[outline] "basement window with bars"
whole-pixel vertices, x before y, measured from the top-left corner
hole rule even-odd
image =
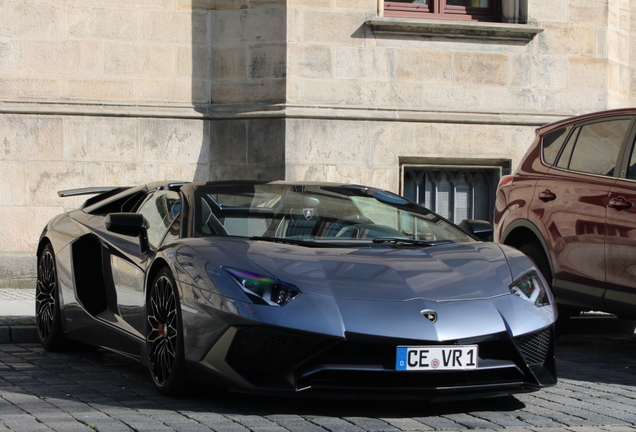
[[[416,202],[457,224],[466,219],[475,219],[493,222],[493,208],[497,184],[502,174],[502,166],[420,166],[403,166],[403,196]]]

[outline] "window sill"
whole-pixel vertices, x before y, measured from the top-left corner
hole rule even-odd
[[[542,28],[521,24],[469,22],[400,18],[384,17],[375,17],[366,21],[366,25],[376,34],[408,34],[418,36],[441,38],[506,41],[515,42],[529,42],[539,33],[543,32]]]

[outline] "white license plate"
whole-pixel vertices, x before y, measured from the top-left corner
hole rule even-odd
[[[398,346],[396,357],[396,370],[468,370],[477,368],[478,354],[478,345],[467,345],[465,346]]]

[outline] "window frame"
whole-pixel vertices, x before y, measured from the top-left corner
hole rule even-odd
[[[501,3],[499,0],[489,0],[490,6],[487,8],[475,7],[455,6],[447,5],[445,0],[430,0],[430,4],[424,4],[404,3],[387,0],[384,0],[382,8],[385,17],[402,18],[424,18],[446,20],[459,20],[470,21],[493,22],[502,22]]]

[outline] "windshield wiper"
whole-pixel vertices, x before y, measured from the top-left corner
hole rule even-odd
[[[423,240],[419,240],[400,238],[374,238],[371,242],[378,244],[385,244],[404,245],[425,246],[430,247],[435,246],[456,243],[451,240],[435,240],[431,241]]]
[[[296,245],[310,247],[332,247],[337,246],[336,244],[319,241],[312,239],[290,238],[271,237],[265,236],[253,236],[249,239],[254,240],[265,241],[277,243],[286,244]]]
[[[383,244],[404,245],[429,247],[456,243],[451,240],[436,240],[432,241],[422,240],[416,240],[404,238],[385,238],[363,239],[313,239],[287,238],[263,236],[251,236],[251,240],[265,241],[269,242],[302,246],[309,247],[343,247],[343,245],[369,244],[369,242],[376,244]]]

